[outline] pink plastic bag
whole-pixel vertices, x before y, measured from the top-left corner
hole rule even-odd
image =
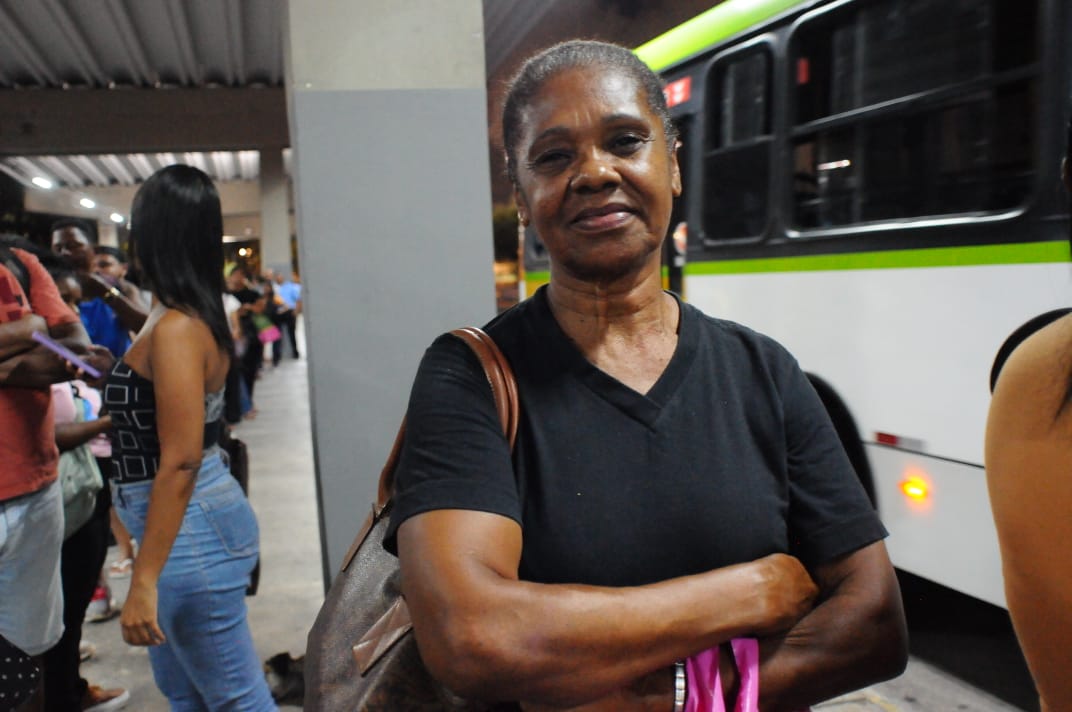
[[[263,329],[258,332],[258,339],[264,344],[268,344],[281,340],[281,332],[276,326],[272,325]]]
[[[685,712],[726,712],[719,670],[719,651],[717,647],[690,657],[686,662],[686,671],[688,682]],[[740,687],[733,712],[759,712],[759,642],[753,638],[732,639],[731,644],[740,680]],[[799,712],[809,712],[805,709]]]

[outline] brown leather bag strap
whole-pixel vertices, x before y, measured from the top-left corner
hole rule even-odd
[[[466,343],[474,352],[481,364],[492,390],[496,408],[511,450],[515,444],[519,418],[518,392],[515,378],[508,361],[492,338],[479,327],[464,327],[449,332]],[[399,461],[405,430],[405,420],[403,420],[392,448],[380,476],[374,518],[378,518],[390,502],[393,494],[394,475]]]

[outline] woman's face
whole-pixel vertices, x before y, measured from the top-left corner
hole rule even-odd
[[[649,107],[641,88],[628,76],[612,68],[582,67],[562,71],[549,79],[522,113],[520,139],[516,153],[518,183],[515,194],[522,222],[532,225],[546,246],[554,268],[581,280],[609,281],[659,264],[659,248],[667,231],[673,200],[682,191],[676,153],[668,148],[662,122]]]

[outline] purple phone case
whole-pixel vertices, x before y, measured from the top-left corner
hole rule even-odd
[[[79,368],[94,379],[100,378],[101,373],[68,349],[41,332],[33,332],[32,338],[36,341]]]

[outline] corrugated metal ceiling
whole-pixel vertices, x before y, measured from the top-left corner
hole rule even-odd
[[[282,86],[283,64],[280,3],[272,0],[1,0],[0,5],[0,92],[90,88],[97,89],[136,89]],[[257,179],[260,159],[256,151],[184,153],[10,157],[0,160],[0,168],[26,183],[38,175],[66,187],[129,185],[143,180],[159,167],[179,161],[195,165],[220,181]]]
[[[172,88],[188,89],[282,87],[284,81],[282,27],[283,0],[0,0],[0,101],[15,99],[20,92],[99,90],[151,91]],[[484,0],[486,64],[489,82],[499,82],[520,55],[546,43],[577,35],[579,28],[593,28],[592,35],[629,44],[657,33],[719,0]],[[258,172],[258,154],[253,151],[208,153],[0,157],[0,169],[27,182],[38,174],[62,186],[79,187],[137,183],[156,168],[173,160],[196,164],[219,181],[256,179]]]
[[[283,81],[283,63],[280,3],[273,0],[5,0],[0,3],[0,87],[92,87],[96,88],[139,87],[280,86]]]

